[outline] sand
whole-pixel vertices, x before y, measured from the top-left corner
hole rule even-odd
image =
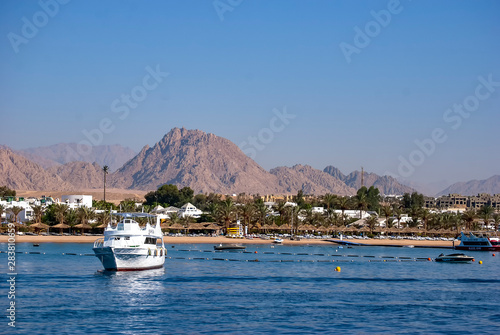
[[[273,240],[263,240],[258,238],[254,239],[236,239],[221,236],[217,237],[164,237],[164,242],[166,245],[173,244],[227,244],[233,243],[244,244],[271,244]],[[43,236],[16,236],[16,243],[92,243],[103,236]],[[437,241],[397,240],[387,240],[371,239],[361,240],[357,239],[349,240],[343,239],[346,241],[370,245],[388,245],[426,247],[453,247],[452,241]],[[334,243],[325,240],[317,239],[302,239],[299,241],[284,240],[283,245],[334,245]],[[0,243],[8,243],[8,236],[0,235]]]

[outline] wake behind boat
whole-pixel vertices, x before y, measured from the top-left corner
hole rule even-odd
[[[93,249],[95,255],[102,263],[105,270],[114,271],[127,271],[153,269],[163,267],[165,259],[166,251],[163,241],[163,237],[159,221],[152,225],[148,222],[144,228],[141,228],[138,222],[132,219],[132,217],[141,217],[156,218],[155,216],[145,213],[119,213],[123,218],[114,228],[109,223],[104,232],[104,237],[95,241]]]

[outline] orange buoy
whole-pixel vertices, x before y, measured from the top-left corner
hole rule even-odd
[[[259,252],[255,251],[254,253],[257,254]]]
[[[472,259],[472,262],[475,262],[475,259]]]
[[[428,261],[431,261],[431,258],[428,258]]]
[[[494,257],[495,255],[493,252],[492,256]]]

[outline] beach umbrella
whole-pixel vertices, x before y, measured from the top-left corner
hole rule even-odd
[[[82,230],[82,235],[84,231],[86,229],[93,229],[91,228],[93,227],[88,224],[83,223],[79,224],[74,226],[74,227]]]
[[[71,227],[70,226],[66,224],[62,223],[60,223],[51,227],[54,228],[60,229],[60,232],[62,236],[62,231],[63,229],[67,229]]]
[[[186,228],[182,225],[178,223],[175,223],[171,225],[167,228],[169,229],[176,230],[181,230]]]
[[[32,228],[36,231],[38,231],[43,229],[47,229],[50,227],[46,224],[42,223],[36,223],[29,226],[30,230]]]

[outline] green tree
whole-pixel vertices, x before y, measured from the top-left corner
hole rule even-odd
[[[484,222],[485,228],[488,226],[491,216],[494,212],[494,209],[490,206],[488,205],[484,205],[486,206],[482,206],[479,211],[479,216]]]
[[[357,207],[360,211],[360,217],[358,218],[362,219],[362,212],[368,208],[368,201],[366,193],[361,191],[356,195]]]
[[[344,216],[345,210],[349,209],[349,198],[347,197],[340,197],[338,198],[337,199],[337,207],[341,210],[342,216],[342,225],[345,226],[345,214]]]
[[[219,210],[220,212],[221,217],[223,220],[225,225],[226,231],[227,231],[234,216],[235,212],[235,207],[233,202],[231,198],[226,198],[225,200],[221,202]]]
[[[337,196],[332,194],[331,194],[328,193],[323,196],[323,202],[326,207],[327,210],[334,207],[336,203]]]
[[[461,218],[465,223],[466,225],[466,230],[471,230],[474,221],[477,217],[477,214],[475,210],[473,208],[462,213]]]
[[[159,203],[166,206],[170,205],[180,207],[186,203],[193,201],[193,196],[194,192],[190,187],[185,187],[179,190],[177,186],[172,184],[166,184],[159,187],[157,191],[148,192],[145,196],[146,204],[155,206]]]
[[[425,203],[423,195],[418,193],[419,192],[414,192],[410,195],[409,193],[405,193],[403,196],[402,203],[403,208],[408,209],[412,209],[410,208],[414,207],[418,209],[423,208]]]
[[[294,201],[300,208],[304,208],[305,202],[303,190],[299,190],[296,196],[294,196]]]
[[[0,198],[7,197],[7,196],[11,196],[15,197],[16,195],[16,191],[7,187],[8,186],[1,186],[0,189]]]
[[[53,208],[54,208],[54,212],[56,220],[61,224],[63,224],[65,219],[66,214],[69,209],[69,207],[67,204],[63,204],[59,203],[60,204],[55,204]]]
[[[253,216],[255,212],[255,208],[252,204],[246,203],[238,207],[238,211],[241,216],[243,219],[243,223],[245,227],[249,227],[252,217]]]
[[[391,206],[387,205],[384,205],[381,209],[384,216],[386,220],[385,222],[386,226],[386,228],[391,228],[392,226],[392,222],[389,222],[389,220],[393,213]]]
[[[372,215],[366,219],[366,224],[367,224],[369,228],[371,233],[373,233],[374,230],[376,225],[378,222],[377,217],[374,215]]]
[[[14,220],[12,222],[18,223],[18,216],[21,211],[23,211],[24,208],[18,206],[14,206],[8,209],[11,213],[13,216]]]
[[[35,218],[35,223],[41,223],[42,221],[42,217],[45,210],[45,209],[43,206],[39,205],[34,205],[36,206],[32,206],[33,211]]]
[[[495,232],[498,232],[499,228],[500,220],[500,214],[496,213],[492,215],[492,219],[494,222],[495,228]]]
[[[136,210],[136,201],[133,199],[125,199],[120,202],[121,213],[122,212],[126,213],[129,212],[135,212]]]
[[[5,206],[0,204],[0,223],[2,223],[2,219],[1,218],[3,214],[4,212],[5,214]]]

